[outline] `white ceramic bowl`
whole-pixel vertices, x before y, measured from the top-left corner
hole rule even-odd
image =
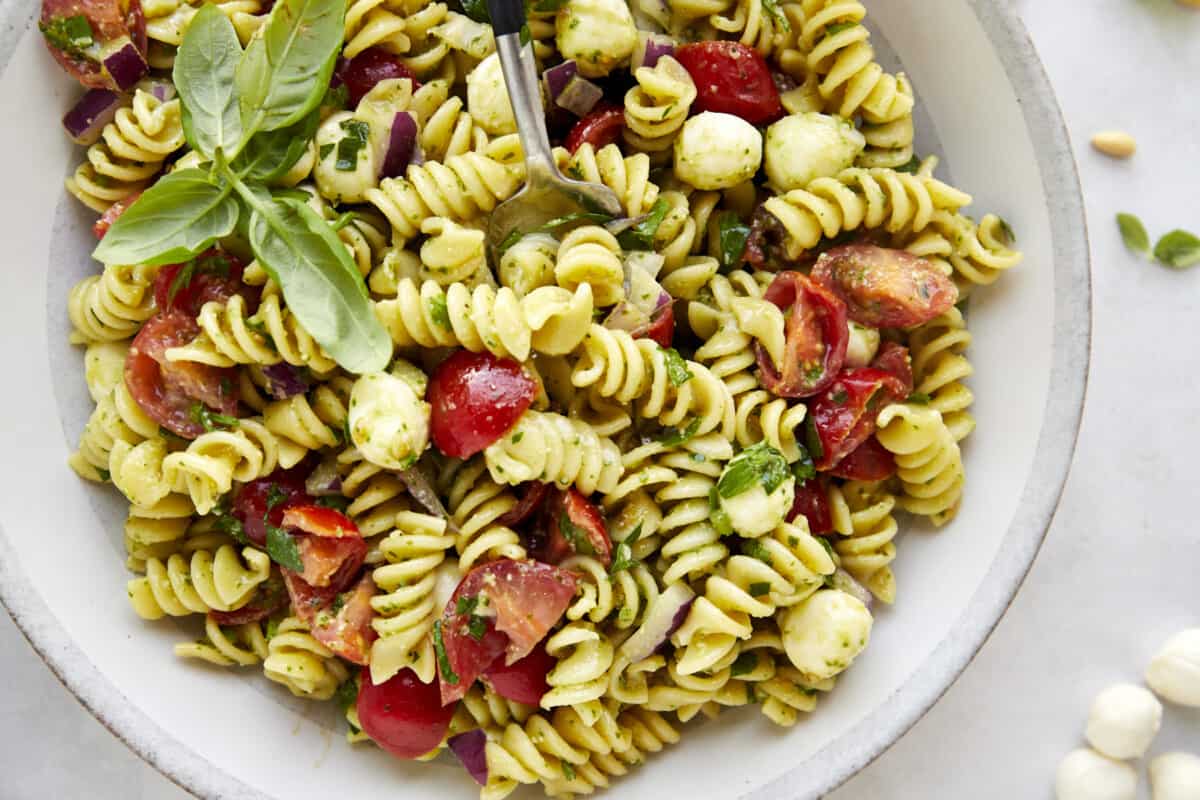
[[[942,154],[947,176],[975,196],[977,209],[999,212],[1016,230],[1027,260],[995,286],[978,293],[971,309],[978,430],[965,447],[968,484],[962,514],[941,532],[909,531],[900,545],[898,604],[881,613],[870,648],[813,715],[790,731],[777,730],[751,709],[690,729],[683,742],[618,783],[621,797],[696,796],[812,797],[829,790],[877,756],[925,712],[963,669],[1006,609],[1050,524],[1071,458],[1082,406],[1089,353],[1090,289],[1084,218],[1070,146],[1055,101],[1028,37],[1004,0],[876,0],[868,3],[880,50],[897,54],[919,91],[919,152]],[[92,216],[62,190],[62,179],[80,158],[59,130],[59,118],[79,91],[56,70],[32,24],[33,1],[0,3],[0,107],[7,122],[0,130],[9,186],[2,203],[7,267],[0,271],[0,334],[11,385],[0,396],[0,597],[46,662],[97,717],[142,756],[181,785],[206,798],[289,798],[472,796],[474,787],[455,764],[413,765],[393,761],[374,748],[344,746],[333,713],[295,700],[260,678],[185,663],[173,657],[170,644],[191,635],[179,622],[144,623],[131,612],[123,590],[122,505],[113,493],[78,481],[64,464],[89,412],[79,351],[68,346],[65,301],[69,286],[96,268],[89,258]]]

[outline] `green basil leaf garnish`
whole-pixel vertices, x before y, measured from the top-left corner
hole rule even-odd
[[[1119,213],[1116,218],[1121,235],[1126,247],[1133,252],[1144,255],[1150,255],[1150,239],[1145,227],[1137,216],[1127,213]]]
[[[242,143],[241,116],[237,97],[234,90],[234,75],[243,52],[232,21],[213,4],[203,5],[188,25],[175,59],[172,76],[184,109],[184,125],[189,143],[207,159],[212,159],[219,148],[228,155]]]
[[[265,525],[266,531],[266,550],[271,559],[281,566],[298,573],[304,572],[304,566],[299,553],[299,548],[293,537],[285,530],[268,523]]]
[[[1159,262],[1167,266],[1177,269],[1184,269],[1200,264],[1200,238],[1185,230],[1174,230],[1163,236],[1155,246],[1154,255]]]

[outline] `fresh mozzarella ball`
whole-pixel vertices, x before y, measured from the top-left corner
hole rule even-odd
[[[388,469],[407,469],[417,460],[428,444],[430,406],[420,399],[406,380],[387,373],[372,373],[360,377],[352,388],[349,415],[349,427],[352,441],[367,461]]]
[[[779,193],[804,187],[818,178],[834,176],[851,165],[866,145],[864,136],[848,122],[839,118],[814,112],[786,116],[768,128],[765,143],[765,170],[771,186]]]
[[[1146,682],[1154,692],[1164,699],[1180,705],[1195,707],[1200,707],[1200,627],[1183,631],[1171,638],[1151,661],[1145,674]]]
[[[1162,706],[1150,691],[1131,684],[1118,684],[1101,691],[1092,703],[1085,734],[1087,740],[1095,750],[1108,757],[1118,759],[1139,758],[1144,755],[1161,727],[1162,715]]]
[[[406,360],[398,358],[394,360],[388,371],[392,375],[406,382],[417,397],[422,398],[426,395],[428,383],[428,377],[425,372],[415,365]]]
[[[554,285],[554,269],[559,243],[554,237],[547,233],[533,233],[525,236],[508,248],[500,258],[499,269],[499,277],[502,285],[512,289],[519,297],[523,297],[540,287]]]
[[[1089,749],[1077,749],[1068,754],[1059,765],[1056,778],[1056,793],[1058,800],[1136,800],[1137,788],[1137,774],[1133,767],[1125,763],[1107,758]]]
[[[844,366],[854,368],[865,367],[874,359],[880,344],[880,335],[878,330],[849,321],[848,325],[850,333]]]
[[[687,120],[675,142],[675,175],[697,189],[714,190],[733,187],[752,177],[758,171],[762,158],[762,135],[753,125],[734,115],[714,112],[704,112]]]
[[[467,77],[467,105],[471,118],[489,134],[500,135],[516,132],[515,119],[502,71],[498,53],[493,53],[481,61]]]
[[[1155,758],[1149,765],[1149,772],[1153,800],[1200,800],[1200,757],[1189,753],[1173,752]]]
[[[760,483],[732,497],[720,497],[720,506],[728,517],[733,531],[744,537],[752,538],[761,536],[775,529],[784,519],[794,500],[794,478],[785,479],[773,492],[768,494]]]
[[[781,625],[784,648],[791,663],[810,679],[817,680],[832,678],[846,669],[867,645],[873,622],[870,612],[864,603],[848,593],[836,589],[820,590],[784,613]]]
[[[320,195],[336,203],[352,203],[365,202],[367,191],[376,186],[379,172],[378,157],[375,147],[371,143],[372,127],[370,123],[356,118],[352,113],[343,111],[332,114],[318,127],[315,139],[318,150],[318,160],[313,169],[313,175]],[[358,147],[358,139],[365,133],[367,142]],[[344,170],[338,166],[339,158],[343,161]],[[348,163],[350,158],[354,158],[353,167]],[[346,147],[341,142],[349,139]]]
[[[638,41],[637,29],[628,5],[624,0],[569,0],[556,16],[556,41],[563,58],[576,60],[578,72],[585,77],[602,77],[629,60]]]

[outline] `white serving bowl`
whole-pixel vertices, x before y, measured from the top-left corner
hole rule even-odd
[[[1084,216],[1068,138],[1046,77],[1025,32],[1004,0],[878,0],[868,4],[879,50],[896,54],[918,90],[919,152],[943,156],[943,175],[975,196],[977,213],[997,211],[1016,229],[1026,262],[973,299],[970,315],[978,430],[966,443],[967,492],[960,516],[942,531],[910,530],[900,545],[898,604],[879,615],[871,646],[817,710],[792,730],[778,730],[750,708],[689,729],[685,740],[618,783],[623,798],[724,796],[813,797],[828,791],[873,759],[920,718],[964,668],[1010,603],[1051,522],[1071,459],[1082,406],[1089,358],[1090,286]],[[89,256],[93,215],[62,190],[62,179],[80,158],[59,129],[59,118],[79,94],[43,50],[29,0],[0,4],[0,107],[7,122],[0,130],[8,177],[3,209],[6,268],[0,272],[0,328],[11,383],[0,400],[0,594],[15,620],[55,673],[106,726],[170,778],[204,798],[364,798],[473,797],[474,786],[456,764],[401,764],[372,747],[348,748],[332,710],[297,701],[259,677],[179,661],[170,646],[195,630],[172,620],[147,625],[132,613],[124,593],[123,503],[112,491],[77,481],[65,463],[89,412],[80,351],[67,345],[66,294],[73,282],[96,269]]]

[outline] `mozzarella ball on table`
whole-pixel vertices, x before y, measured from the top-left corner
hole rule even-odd
[[[1136,800],[1137,790],[1137,774],[1133,767],[1123,762],[1110,759],[1090,749],[1077,749],[1068,754],[1059,765],[1056,778],[1056,795],[1058,800]]]
[[[792,664],[807,677],[813,680],[822,680],[834,677],[846,669],[868,644],[873,619],[866,605],[852,595],[837,589],[820,590],[784,613],[780,626],[785,651]]]
[[[1183,631],[1171,638],[1151,661],[1145,673],[1146,682],[1159,697],[1176,704],[1193,707],[1200,707],[1200,627]]]
[[[675,175],[698,190],[714,190],[731,188],[753,177],[758,170],[762,160],[762,135],[754,126],[737,116],[715,112],[704,112],[689,119],[684,125],[675,143]]]
[[[628,62],[638,41],[638,33],[628,4],[622,0],[569,0],[556,16],[556,39],[559,50],[565,60],[575,60],[579,74],[587,77],[601,77]]]
[[[366,460],[382,468],[402,470],[409,468],[415,463],[428,444],[430,405],[418,397],[410,381],[389,373],[373,373],[361,376],[354,384],[351,394],[348,420],[352,442]]]
[[[1095,750],[1111,758],[1120,759],[1139,758],[1144,755],[1161,727],[1162,715],[1162,706],[1150,691],[1131,684],[1118,684],[1101,691],[1093,701],[1087,723],[1085,737]]]
[[[493,53],[481,61],[467,76],[467,107],[472,119],[488,133],[495,136],[516,132],[516,123],[503,75],[498,53]]]
[[[764,166],[771,186],[780,193],[805,187],[815,179],[834,176],[851,165],[866,146],[865,136],[846,120],[814,112],[790,115],[772,124],[766,132]]]
[[[1158,757],[1150,762],[1149,771],[1153,800],[1200,800],[1200,756],[1181,752],[1171,752]]]
[[[312,172],[320,196],[336,203],[365,203],[366,192],[377,185],[379,170],[379,157],[372,143],[372,125],[348,112],[337,112],[329,116],[318,128],[315,138],[319,156]]]

